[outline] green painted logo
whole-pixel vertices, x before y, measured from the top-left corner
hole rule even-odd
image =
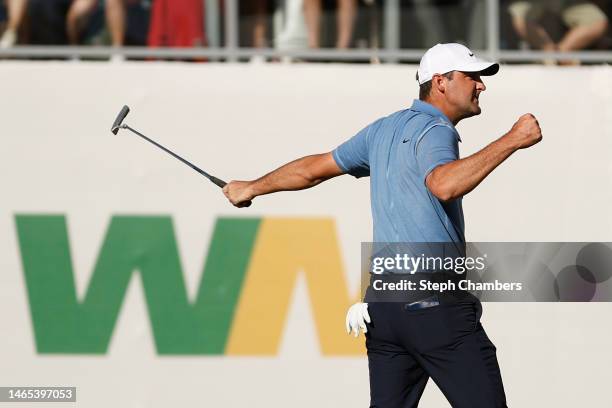
[[[66,221],[64,215],[16,215],[16,223],[37,349],[39,353],[106,354],[107,350],[125,295],[128,284],[134,273],[140,274],[156,346],[158,354],[223,354],[236,305],[260,221],[258,218],[220,218],[216,222],[196,298],[192,303],[188,299],[171,218],[167,216],[116,216],[112,217],[94,268],[84,299],[77,299]]]

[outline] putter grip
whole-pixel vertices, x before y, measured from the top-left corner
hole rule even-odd
[[[225,187],[225,185],[228,184],[224,181],[220,179],[213,176],[209,176],[209,180],[216,185],[221,188]]]
[[[127,105],[124,105],[123,107],[116,118],[111,128],[112,133],[116,135],[118,131],[120,126],[127,115],[129,113],[130,109]]]

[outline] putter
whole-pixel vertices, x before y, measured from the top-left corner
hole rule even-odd
[[[174,157],[190,167],[205,177],[220,188],[222,188],[228,183],[216,177],[211,175],[180,156],[139,132],[126,124],[123,124],[123,121],[130,111],[130,109],[126,104],[121,110],[115,120],[111,128],[111,132],[116,135],[120,129],[126,129],[141,137]]]

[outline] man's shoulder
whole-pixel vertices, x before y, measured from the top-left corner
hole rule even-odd
[[[458,149],[458,142],[461,141],[460,137],[455,128],[451,126],[445,121],[433,121],[423,128],[414,138],[414,145],[415,151],[423,150],[421,146],[427,146],[426,150],[445,147],[444,148]]]
[[[412,128],[412,129],[424,126],[428,120],[428,118],[433,118],[428,115],[424,115],[420,112],[408,108],[398,111],[397,111],[380,118],[370,125],[377,128],[393,132],[397,132],[398,129],[404,131],[408,128]]]
[[[422,138],[425,134],[432,133],[434,134],[440,132],[444,134],[452,134],[459,140],[459,136],[455,128],[447,121],[440,117],[434,116],[427,113],[408,108],[403,110],[397,111],[380,118],[368,125],[369,135],[392,133],[403,135],[403,140],[416,139]]]
[[[455,128],[442,118],[431,115],[427,113],[409,109],[402,111],[396,112],[384,118],[390,121],[395,132],[399,131],[403,136],[403,142],[405,143],[409,140],[416,140],[421,138],[426,134],[431,132],[435,133],[439,132],[456,134]]]
[[[426,128],[438,126],[444,126],[454,131],[454,127],[441,117],[432,115],[428,113],[410,109],[400,110],[380,119],[383,120],[387,120],[393,122],[397,125],[416,130]]]

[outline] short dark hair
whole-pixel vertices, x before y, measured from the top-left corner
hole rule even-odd
[[[421,100],[425,100],[429,97],[431,90],[432,81],[430,80],[419,86],[419,99]],[[454,71],[453,71],[446,73],[442,75],[444,76],[450,80],[452,80]],[[418,82],[418,71],[416,76]]]

